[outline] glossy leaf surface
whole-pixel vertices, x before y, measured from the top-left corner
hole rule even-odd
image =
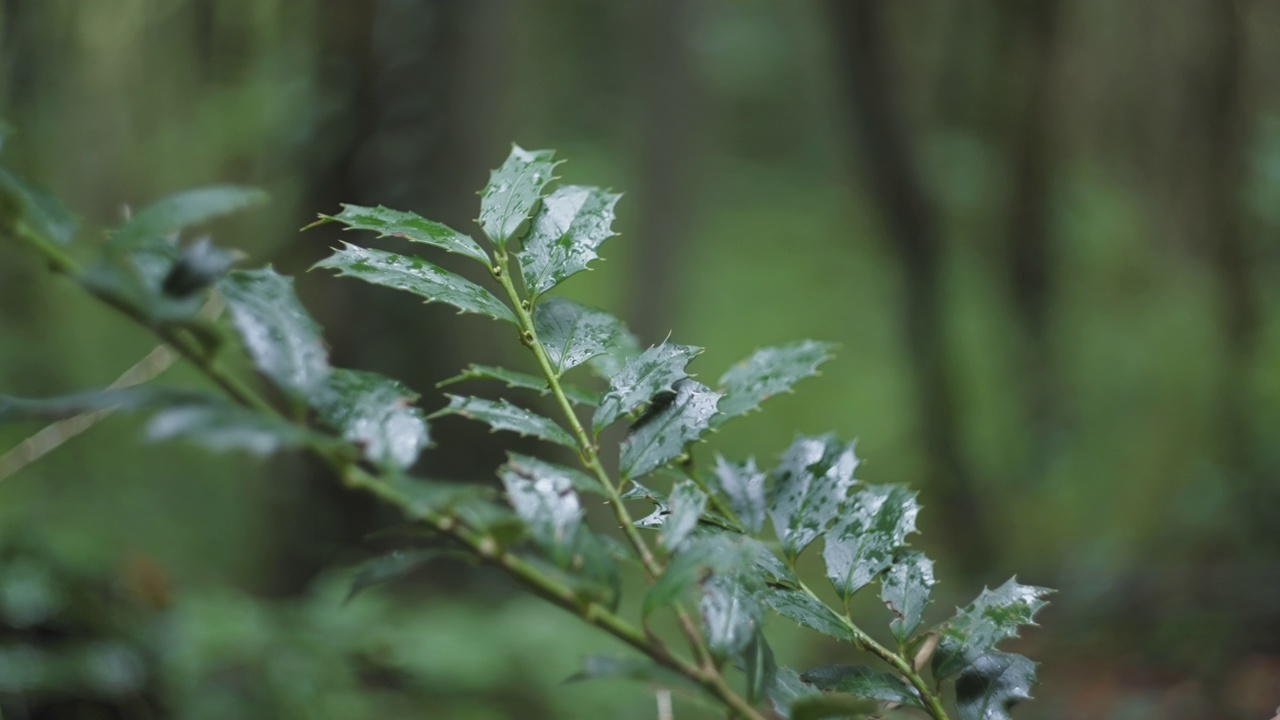
[[[179,439],[218,452],[241,451],[260,456],[264,456],[280,450],[301,448],[311,444],[324,444],[327,439],[297,425],[273,418],[223,402],[211,402],[163,409],[154,414],[146,426],[146,435],[153,440]]]
[[[917,550],[900,551],[894,564],[881,576],[881,599],[897,617],[890,622],[890,629],[898,643],[904,643],[914,632],[921,622],[932,588],[936,583],[933,570],[933,562]]]
[[[668,514],[663,523],[659,538],[660,546],[669,551],[680,547],[698,525],[699,520],[707,506],[708,496],[690,480],[684,480],[676,483],[667,499],[669,508]]]
[[[522,473],[536,475],[555,475],[567,478],[573,488],[579,492],[587,492],[601,494],[600,481],[580,470],[517,453],[508,453],[508,465]]]
[[[577,446],[571,435],[552,420],[515,405],[505,400],[496,401],[466,396],[447,395],[451,404],[430,416],[456,415],[486,423],[495,431],[502,430],[515,432],[522,435],[535,437],[573,448]]]
[[[321,420],[345,439],[359,447],[366,460],[383,467],[405,469],[414,464],[429,442],[427,424],[420,410],[412,406],[419,396],[399,382],[374,373],[340,369],[332,372],[323,390],[312,404]]]
[[[635,423],[622,443],[620,465],[620,472],[624,478],[640,477],[660,467],[683,453],[685,446],[701,437],[708,428],[719,398],[718,394],[696,381],[684,380],[678,384],[674,398],[656,400],[639,420]]]
[[[684,367],[702,350],[697,347],[665,343],[647,350],[637,357],[626,362],[619,372],[611,378],[608,390],[603,395],[593,418],[593,428],[597,433],[624,415],[642,407],[658,394],[664,392],[674,392],[675,384],[688,377]]]
[[[645,615],[678,602],[707,577],[715,573],[731,574],[744,565],[751,563],[752,552],[747,545],[727,535],[715,534],[696,537],[682,547],[650,588],[644,599],[643,610]]]
[[[537,305],[533,314],[534,327],[540,341],[544,347],[553,368],[558,375],[592,358],[605,354],[615,347],[626,332],[621,322],[611,314],[586,307],[562,298],[550,297]]]
[[[800,679],[823,690],[844,693],[855,697],[922,708],[924,707],[918,691],[893,674],[876,670],[860,665],[836,665],[817,668],[801,673]]]
[[[856,481],[853,476],[858,463],[852,444],[839,443],[831,434],[818,437],[798,437],[784,453],[777,468],[773,472],[773,487],[769,495],[769,514],[786,554],[793,559],[830,526]]]
[[[552,172],[556,164],[553,160],[554,151],[548,150],[527,151],[515,145],[503,165],[491,172],[489,181],[481,193],[481,206],[479,221],[486,234],[494,244],[500,248],[523,233],[529,219],[542,196],[544,188],[553,178]]]
[[[573,274],[587,269],[590,262],[598,257],[596,251],[605,240],[614,235],[611,226],[615,218],[614,207],[621,196],[595,187],[577,186],[562,186],[544,197],[523,242],[523,249],[517,253],[525,283],[533,295],[540,295]]]
[[[573,542],[582,520],[582,508],[570,478],[549,466],[515,462],[504,465],[499,474],[513,508],[529,530],[530,535],[545,548],[555,551],[564,549]]]
[[[441,387],[472,379],[486,379],[495,380],[505,383],[507,387],[532,390],[545,396],[552,391],[543,377],[499,367],[473,364],[469,366],[458,375],[440,382],[436,386]],[[581,405],[595,405],[599,399],[597,395],[581,388],[561,382],[561,387],[566,396],[571,402]]]
[[[641,344],[634,334],[619,322],[619,330],[614,338],[613,343],[605,352],[588,360],[587,364],[592,373],[605,380],[609,380],[620,371],[627,361],[638,356],[642,350]]]
[[[461,311],[480,314],[515,324],[517,320],[511,310],[486,289],[420,258],[346,244],[329,257],[317,263],[314,267],[335,269],[342,275],[353,277],[373,284],[409,292],[424,298],[427,302],[441,302],[454,306]]]
[[[793,385],[800,380],[816,374],[818,366],[830,358],[835,345],[809,340],[787,345],[760,349],[744,360],[732,367],[720,378],[718,386],[724,397],[721,408],[721,416],[716,419],[717,425],[733,417],[745,414],[759,407],[763,401],[774,395],[790,391]]]
[[[294,397],[305,398],[316,392],[329,376],[328,354],[321,340],[320,328],[302,306],[294,291],[292,278],[284,277],[268,267],[260,269],[239,271],[228,274],[217,287],[227,303],[231,319],[243,346],[253,361],[256,368],[279,388]]]
[[[765,482],[766,475],[757,468],[754,460],[750,459],[743,463],[730,463],[721,456],[717,456],[713,475],[718,488],[739,520],[748,531],[757,533],[762,529],[767,510]]]
[[[311,226],[337,221],[352,229],[378,232],[379,237],[393,236],[428,245],[475,259],[486,265],[491,264],[488,255],[471,237],[440,223],[428,220],[415,213],[395,210],[382,206],[372,207],[344,204],[340,213],[336,215],[321,215],[319,221]]]
[[[960,673],[955,682],[956,709],[959,720],[1011,720],[1010,709],[1019,702],[1031,699],[1030,689],[1035,682],[1035,663],[1021,655],[998,652],[990,652],[975,659]]]
[[[842,503],[837,518],[825,536],[823,554],[828,576],[840,596],[846,599],[873,580],[877,575],[890,567],[898,549],[902,547],[907,535],[915,531],[915,520],[919,510],[914,493],[902,485],[870,485],[857,491]]]
[[[831,637],[844,640],[853,640],[852,635],[840,616],[825,604],[798,589],[789,588],[769,587],[762,594],[763,601],[777,613],[799,624]]]
[[[757,634],[763,609],[756,596],[733,575],[713,575],[703,583],[703,594],[699,606],[708,647],[716,658],[735,658],[741,656]]]
[[[1051,592],[1044,588],[1018,584],[1015,577],[995,590],[985,589],[973,603],[958,611],[957,616],[939,628],[940,640],[933,656],[933,671],[936,678],[944,679],[960,671],[973,659],[991,652],[1000,641],[1017,636],[1019,626],[1033,624],[1034,614],[1048,603],[1044,598]]]

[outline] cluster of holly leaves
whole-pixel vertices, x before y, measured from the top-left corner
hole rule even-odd
[[[996,647],[1034,619],[1048,591],[1009,580],[934,626],[923,625],[934,581],[933,562],[908,543],[919,509],[915,493],[903,486],[866,484],[857,479],[854,445],[829,436],[797,437],[771,468],[720,457],[701,468],[692,448],[711,432],[817,371],[832,347],[812,340],[759,350],[707,386],[686,371],[702,348],[668,342],[644,349],[616,316],[549,294],[561,281],[587,268],[612,230],[617,195],[599,188],[555,184],[553,153],[514,148],[480,194],[480,240],[412,213],[350,205],[319,220],[445,250],[483,266],[493,280],[484,287],[419,256],[346,243],[315,266],[495,319],[530,350],[532,372],[473,364],[448,383],[501,383],[511,400],[455,394],[429,419],[415,405],[418,395],[395,379],[330,365],[319,327],[302,306],[289,279],[268,268],[232,270],[237,257],[203,239],[180,239],[183,230],[262,201],[260,192],[236,187],[212,187],[174,195],[138,212],[99,242],[76,243],[77,225],[57,200],[0,170],[0,233],[33,249],[85,289],[150,329],[214,380],[213,390],[148,384],[39,400],[0,396],[0,422],[53,420],[96,409],[134,409],[151,413],[146,432],[154,439],[181,438],[218,450],[313,452],[349,483],[377,494],[458,541],[454,548],[513,571],[534,590],[615,634],[643,655],[588,658],[580,677],[623,676],[698,693],[737,717],[873,717],[899,713],[978,720],[1008,719],[1010,706],[1030,696],[1035,663]],[[430,477],[419,456],[429,443],[428,420],[451,414],[547,442],[549,459],[513,453],[498,471],[502,492]],[[878,666],[847,664],[797,671],[777,663],[762,630],[772,614],[875,655]],[[650,632],[633,632],[619,619],[619,566],[638,565],[648,578],[638,620],[643,629],[660,613],[679,614],[691,634],[693,661],[680,660]],[[877,591],[888,611],[888,632],[877,642],[848,612],[854,594]],[[824,602],[795,572],[798,557],[817,545],[839,607]],[[587,527],[582,495],[601,495],[625,524],[621,538]],[[218,361],[228,353],[244,353],[260,377],[249,383],[227,375]],[[358,575],[362,587],[407,565],[404,554]],[[625,422],[621,442],[604,443],[602,432]],[[215,319],[208,308],[225,303],[227,320]],[[640,505],[649,514],[633,521],[628,509]]]

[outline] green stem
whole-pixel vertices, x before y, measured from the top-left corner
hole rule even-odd
[[[917,690],[928,713],[936,720],[949,720],[940,697],[932,691],[928,684],[912,666],[911,662],[880,644],[854,623],[847,615],[835,614],[850,633],[856,645],[874,654],[890,665]],[[799,584],[800,589],[815,601],[825,604],[802,580]]]

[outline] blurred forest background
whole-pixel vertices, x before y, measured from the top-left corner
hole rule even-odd
[[[218,241],[298,275],[336,242],[336,229],[297,230],[341,202],[391,205],[471,231],[478,190],[512,143],[559,149],[564,178],[626,191],[604,264],[565,286],[573,297],[621,313],[646,343],[672,338],[709,348],[694,368],[711,378],[758,346],[811,337],[842,344],[824,375],[715,437],[709,450],[770,463],[798,432],[858,437],[863,480],[913,484],[926,504],[916,544],[939,559],[938,615],[1008,577],[1061,589],[1021,649],[1041,662],[1037,701],[1015,710],[1017,718],[1269,718],[1280,698],[1280,2],[1261,0],[832,0],[826,3],[753,0],[110,0],[0,1],[0,115],[15,129],[4,162],[65,198],[94,237],[131,207],[193,185],[232,182],[266,187],[273,204],[214,228]],[[445,564],[342,604],[353,563],[376,552],[396,518],[294,458],[262,463],[173,446],[140,446],[138,421],[117,417],[0,484],[0,709],[13,718],[654,718],[653,698],[642,686],[559,684],[586,654],[612,648],[609,640],[483,570]],[[0,393],[48,395],[110,383],[155,343],[12,247],[0,245]],[[430,411],[443,404],[433,385],[473,360],[519,364],[521,348],[495,324],[315,273],[299,277],[299,291],[323,324],[337,363],[405,378]],[[430,475],[490,481],[505,442],[466,422],[443,419],[423,466]],[[779,655],[793,667],[847,659],[849,651],[773,622]],[[0,428],[0,453],[38,428]],[[196,381],[177,367],[164,380]]]

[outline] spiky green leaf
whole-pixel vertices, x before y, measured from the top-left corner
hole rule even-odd
[[[823,690],[843,693],[860,698],[921,708],[925,707],[917,690],[895,675],[858,665],[834,665],[816,668],[800,674],[800,679]]]
[[[738,464],[728,462],[721,456],[717,456],[713,476],[719,489],[737,518],[747,530],[757,534],[762,528],[766,514],[765,474],[757,468],[753,458]]]
[[[940,640],[933,656],[932,665],[934,677],[944,679],[964,669],[972,660],[991,652],[1000,641],[1017,636],[1019,625],[1033,625],[1034,614],[1047,604],[1045,598],[1051,591],[1045,588],[1017,584],[1016,578],[1012,578],[996,590],[985,589],[973,603],[958,611],[956,617],[939,627]]]
[[[219,282],[218,288],[227,303],[233,325],[256,368],[280,389],[297,398],[305,398],[314,395],[328,378],[330,371],[327,354],[321,339],[319,327],[302,306],[293,288],[293,279],[277,274],[270,266],[259,269],[232,272]]]
[[[790,391],[791,387],[800,380],[816,374],[818,366],[830,358],[835,346],[829,343],[806,340],[787,345],[760,349],[728,370],[719,380],[718,386],[725,398],[721,405],[720,414],[714,422],[718,425],[731,418],[750,412],[771,396]]]
[[[773,472],[773,487],[769,495],[769,514],[785,552],[793,559],[826,530],[839,511],[850,490],[857,482],[853,476],[858,463],[853,444],[840,443],[831,434],[818,437],[798,437],[784,453],[777,468]]]
[[[684,380],[677,384],[675,395],[655,399],[646,412],[632,427],[622,443],[620,465],[620,472],[624,478],[637,478],[655,470],[683,453],[686,446],[701,437],[709,427],[710,419],[714,414],[719,395],[705,386],[692,380]]]
[[[489,182],[481,192],[481,206],[479,222],[486,234],[497,247],[502,248],[512,239],[522,236],[525,232],[531,215],[542,197],[545,186],[553,179],[552,173],[556,164],[553,160],[554,151],[548,150],[527,151],[513,144],[511,153],[501,166],[491,172]]]
[[[517,453],[508,453],[508,464],[522,472],[537,475],[555,475],[567,478],[574,489],[580,492],[599,494],[603,492],[597,479],[580,470]]]
[[[919,510],[915,493],[901,485],[871,485],[858,490],[841,504],[837,518],[825,536],[823,555],[829,578],[842,598],[846,599],[873,580],[877,575],[890,567],[897,552],[902,547],[907,535],[915,531],[915,520]]]
[[[542,294],[572,275],[588,268],[589,263],[598,257],[596,251],[605,240],[614,235],[611,225],[615,217],[614,208],[620,196],[595,187],[577,186],[562,186],[544,197],[524,240],[522,251],[516,253],[526,285],[534,295]]]
[[[597,433],[624,415],[643,406],[660,393],[673,392],[675,384],[688,377],[684,367],[701,352],[701,348],[665,343],[647,350],[639,356],[626,362],[620,371],[611,378],[608,389],[602,397],[593,419],[593,428]]]
[[[917,550],[905,550],[899,552],[894,564],[881,576],[881,599],[897,617],[890,622],[890,629],[898,643],[904,643],[914,632],[921,622],[924,610],[929,602],[930,591],[936,583],[933,570],[933,562]]]
[[[518,324],[512,311],[487,290],[458,275],[443,269],[421,258],[345,244],[343,248],[335,251],[333,255],[317,263],[314,267],[335,269],[342,275],[350,276],[373,284],[409,292],[424,298],[428,302],[441,302],[454,306],[462,312],[471,312]]]
[[[500,367],[472,364],[457,375],[440,382],[437,386],[442,387],[467,380],[478,379],[496,380],[505,383],[507,387],[531,390],[543,395],[549,394],[551,390],[545,379],[539,376],[510,370]],[[600,400],[596,394],[581,388],[561,382],[561,387],[567,399],[578,405],[595,405]]]
[[[779,614],[803,626],[828,636],[843,640],[852,641],[854,637],[839,615],[825,604],[799,589],[769,586],[762,594],[763,602]]]
[[[505,400],[496,401],[466,396],[448,395],[449,405],[433,414],[432,418],[447,415],[457,415],[486,423],[495,431],[503,430],[515,432],[522,435],[535,437],[572,448],[576,447],[576,443],[570,434],[552,420],[515,405]]]
[[[210,186],[186,191],[161,199],[133,215],[131,219],[111,234],[110,247],[116,251],[126,251],[139,243],[174,234],[185,228],[225,215],[266,202],[268,196],[259,189],[233,186]]]
[[[683,546],[667,565],[646,594],[643,605],[643,612],[646,616],[659,609],[670,606],[684,598],[694,587],[713,574],[732,574],[744,567],[749,567],[753,559],[753,549],[738,538],[723,534],[708,534],[697,536]]]
[[[991,652],[976,658],[960,673],[955,682],[956,707],[959,720],[1011,720],[1010,709],[1019,702],[1031,699],[1030,689],[1035,682],[1035,663],[1021,655],[998,652]]]
[[[534,540],[555,556],[563,557],[567,555],[566,551],[574,542],[583,517],[582,507],[570,477],[546,465],[515,461],[502,467],[499,474],[513,508],[525,524]]]
[[[605,380],[609,380],[620,371],[627,361],[638,356],[642,350],[639,339],[623,326],[613,340],[613,345],[602,354],[596,356],[587,361],[587,365],[593,374]]]
[[[22,223],[39,235],[59,245],[66,245],[72,241],[80,222],[58,198],[29,184],[23,179],[0,168],[0,227],[9,232],[15,231],[17,223]]]
[[[377,232],[380,237],[394,236],[435,247],[472,258],[488,266],[490,262],[489,256],[471,237],[440,223],[426,219],[415,213],[390,209],[383,206],[372,207],[344,204],[340,213],[336,215],[320,215],[320,220],[307,227],[312,227],[329,222],[339,222],[351,229]]]
[[[608,352],[620,342],[627,332],[621,321],[609,313],[589,308],[559,297],[550,297],[537,305],[533,314],[534,325],[539,341],[543,345],[554,370],[558,375],[590,359]]]
[[[771,694],[777,682],[778,670],[774,655],[761,629],[757,627],[743,651],[741,660],[746,682],[747,700],[754,705]]]
[[[821,692],[800,680],[799,672],[784,666],[776,667],[774,683],[767,689],[766,694],[770,705],[779,717],[787,720],[791,717],[790,710],[791,704],[803,698],[817,695]]]
[[[716,658],[739,658],[757,635],[763,610],[756,595],[736,574],[711,575],[703,584],[703,594],[699,606],[708,647]]]
[[[700,518],[707,507],[708,496],[689,479],[675,483],[668,498],[669,512],[662,525],[659,541],[663,548],[669,551],[679,548],[697,526]]]
[[[340,369],[332,372],[324,388],[312,403],[321,421],[340,434],[344,439],[357,445],[367,460],[382,467],[404,469],[414,464],[429,441],[427,425],[420,410],[412,406],[419,396],[397,381],[374,373]]]

